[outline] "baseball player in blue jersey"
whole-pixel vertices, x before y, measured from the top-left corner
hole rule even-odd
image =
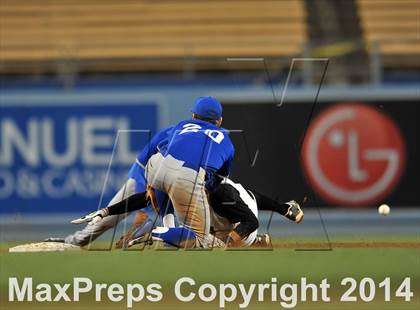
[[[184,155],[191,155],[193,151],[198,155],[194,158],[190,156],[185,162],[191,166],[190,170],[197,170],[200,176],[205,178],[206,188],[210,190],[214,189],[221,180],[220,176],[228,175],[233,157],[233,146],[225,130],[219,128],[222,120],[221,115],[222,109],[220,103],[212,97],[199,97],[193,109],[193,119],[179,123],[179,129],[170,126],[158,132],[138,156],[129,173],[128,181],[111,201],[109,205],[124,203],[126,207],[126,213],[121,215],[107,213],[109,209],[105,208],[71,222],[77,223],[91,222],[84,229],[66,237],[64,242],[82,246],[88,244],[110,228],[115,227],[131,210],[132,205],[139,209],[138,205],[143,207],[147,204],[146,197],[146,182],[144,176],[144,169],[150,157],[159,152],[159,145],[163,151],[168,150],[179,153],[180,149],[172,148],[172,143],[178,147],[178,139],[174,139],[174,134],[188,134],[202,132],[201,142],[197,143],[197,139],[191,139],[193,148],[188,150]],[[208,204],[204,195],[202,214],[204,221],[202,221],[195,211],[184,208],[184,215],[190,214],[191,219],[195,220],[202,229],[197,230],[202,239],[208,230]],[[164,214],[163,221],[165,227],[174,227],[173,213],[169,212]],[[164,200],[168,198],[158,190],[156,192],[158,200]],[[210,152],[214,143],[218,145],[223,141],[222,148],[217,147],[217,152]],[[50,238],[49,241],[58,241],[59,238]],[[213,154],[212,157],[204,156],[204,154]],[[165,205],[165,202],[160,202],[159,205]],[[205,139],[211,140],[209,144]],[[196,191],[202,190],[197,187]],[[201,161],[203,166],[205,170],[201,167]]]
[[[211,220],[216,236],[225,241],[231,246],[247,246],[258,243],[253,241],[265,236],[256,238],[258,222],[258,213],[254,200],[258,205],[258,209],[275,211],[298,223],[302,220],[303,214],[298,204],[293,201],[283,204],[278,203],[254,191],[244,190],[241,185],[224,178],[222,186],[217,186],[222,176],[214,164],[207,164],[206,179],[206,187],[210,195],[211,204],[215,212],[211,212]],[[64,240],[68,243],[83,246],[92,241],[108,229],[117,225],[120,220],[126,217],[129,212],[140,209],[145,208],[147,204],[146,193],[146,181],[144,175],[146,165],[151,156],[162,150],[168,149],[169,142],[174,133],[174,127],[168,127],[158,132],[137,157],[129,173],[129,180],[111,201],[107,208],[105,208],[73,221],[73,223],[90,223],[84,229],[69,236]],[[193,231],[185,227],[175,227],[173,208],[168,202],[168,198],[166,194],[156,191],[159,206],[162,212],[164,228],[159,228],[152,230],[155,224],[142,211],[136,215],[135,223],[139,217],[141,221],[132,227],[119,242],[121,246],[127,245],[131,239],[134,244],[149,239],[140,236],[151,232],[150,236],[157,240],[162,240],[167,243],[182,247],[185,241],[195,241],[196,235]],[[204,132],[205,135],[211,135],[213,141],[221,141],[220,133],[226,133],[218,127],[216,130],[207,128]],[[198,132],[197,124],[190,121],[185,121],[178,124],[190,124],[182,127],[192,132]],[[204,99],[199,97],[193,111],[199,111],[198,103]],[[229,171],[231,157],[225,166]],[[223,246],[220,242],[211,246]],[[61,238],[50,238],[51,242]],[[193,115],[194,120],[201,116]]]
[[[234,148],[227,131],[220,128],[222,121],[222,106],[215,98],[208,96],[198,98],[192,110],[193,114],[191,120],[182,121],[172,128],[167,138],[159,143],[158,148],[159,152],[151,156],[146,166],[145,172],[148,183],[155,189],[167,193],[171,200],[178,220],[183,227],[179,232],[181,238],[185,238],[187,248],[193,246],[207,248],[213,246],[224,246],[223,242],[210,234],[210,214],[207,193],[217,188],[223,178],[229,175],[234,153]],[[178,233],[174,228],[173,233]]]
[[[220,227],[225,227],[224,231],[230,231],[229,237],[234,247],[247,240],[244,245],[250,245],[256,237],[255,223],[258,227],[256,206],[252,207],[253,195],[249,196],[240,184],[234,183],[225,178],[223,187],[217,186],[222,176],[226,176],[229,172],[233,153],[233,146],[231,156],[226,155],[231,151],[218,153],[229,159],[221,164],[219,158],[213,162],[207,159],[202,166],[206,167],[205,186],[210,194],[212,201],[212,207],[217,211],[212,213],[212,225],[220,232]],[[81,246],[87,244],[108,229],[118,224],[119,220],[124,219],[128,212],[144,208],[147,204],[146,197],[146,183],[144,175],[144,169],[151,156],[168,149],[176,131],[175,127],[168,127],[158,132],[138,156],[129,173],[129,179],[125,187],[130,183],[133,193],[124,199],[120,192],[127,190],[123,188],[113,199],[108,207],[73,221],[73,223],[91,222],[84,229],[66,238],[66,242]],[[173,209],[166,210],[168,205],[167,201],[168,197],[164,193],[156,191],[158,203],[162,212],[164,226],[171,229],[155,230],[151,237],[165,242],[182,246],[183,241],[195,241],[196,235],[193,229],[189,229],[188,226],[174,228]],[[275,211],[299,223],[303,215],[298,205],[294,201],[284,204],[279,204],[255,192],[259,209]],[[214,104],[214,99],[210,97],[198,98],[193,111],[193,121],[184,121],[177,125],[183,129],[177,131],[182,132],[186,127],[188,132],[197,133],[203,120],[197,120],[200,116],[196,115],[195,111],[204,114],[200,105],[207,104]],[[206,128],[203,133],[213,141],[222,141],[226,132],[218,128]],[[150,232],[155,224],[149,219],[146,227],[141,228],[145,232]],[[190,213],[190,217],[195,218],[191,210],[187,210],[184,214]],[[210,148],[208,144],[203,147],[203,153]],[[194,161],[185,156],[191,165]],[[223,246],[220,242],[211,246]],[[132,237],[130,230],[125,236]],[[204,239],[213,241],[211,236]],[[217,164],[221,165],[222,169],[217,169]],[[222,223],[222,226],[217,227],[217,222]],[[231,229],[234,222],[236,229]],[[222,239],[228,240],[225,234]],[[197,144],[195,139],[195,145],[197,151]],[[235,189],[229,189],[232,185]],[[217,213],[225,219],[220,218]],[[232,200],[237,202],[232,204]]]

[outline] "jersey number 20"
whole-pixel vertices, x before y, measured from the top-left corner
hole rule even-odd
[[[223,141],[224,137],[223,131],[207,129],[205,131],[204,129],[204,134],[211,138],[213,141],[219,144]],[[189,123],[184,125],[183,126],[183,130],[179,133],[180,135],[186,133],[198,132],[201,131],[202,127],[196,124]]]

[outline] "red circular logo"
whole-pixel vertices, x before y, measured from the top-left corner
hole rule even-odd
[[[405,146],[399,130],[395,123],[388,117],[380,111],[367,105],[352,103],[345,103],[336,105],[323,111],[309,126],[302,150],[302,158],[304,170],[310,183],[325,200],[334,204],[353,206],[362,206],[375,203],[379,201],[389,194],[400,178],[404,167],[405,157]]]

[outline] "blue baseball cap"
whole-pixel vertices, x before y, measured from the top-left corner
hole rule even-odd
[[[208,96],[203,96],[197,98],[193,107],[191,111],[192,112],[204,118],[206,118],[214,120],[219,120],[222,116],[222,106],[220,102],[216,99],[214,97]]]

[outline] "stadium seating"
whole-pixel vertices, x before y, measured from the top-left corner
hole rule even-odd
[[[366,43],[368,50],[372,53],[379,52],[383,59],[384,65],[389,67],[414,66],[420,66],[419,56],[420,54],[420,4],[418,0],[401,0],[397,1],[381,0],[358,0],[359,13]]]
[[[223,60],[227,57],[283,57],[287,59],[293,56],[301,55],[308,42],[308,34],[305,4],[303,0],[200,0],[158,0],[154,1],[140,0],[18,0],[0,0],[0,70],[4,71],[10,64],[27,65],[65,61],[73,61],[94,71],[108,70],[184,70],[190,61],[196,69],[225,70],[229,65]],[[371,55],[378,54],[386,67],[405,67],[420,66],[418,59],[420,52],[420,10],[418,0],[391,1],[387,0],[356,0],[367,49]],[[255,64],[242,64],[240,68],[251,69]]]
[[[128,60],[205,58],[218,57],[251,57],[292,56],[300,53],[306,41],[305,11],[303,1],[250,0],[182,1],[82,0],[62,0],[58,1],[38,0],[0,0],[0,63],[15,62],[54,61],[65,59],[84,61],[89,60],[123,59]]]

